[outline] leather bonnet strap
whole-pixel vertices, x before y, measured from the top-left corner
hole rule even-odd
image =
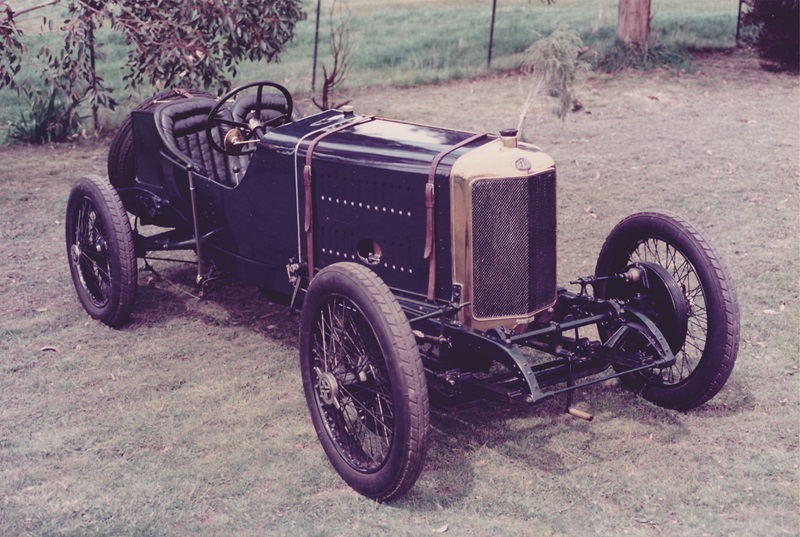
[[[305,199],[305,209],[304,230],[306,234],[308,274],[309,281],[313,278],[314,274],[313,218],[312,187],[312,171],[311,166],[313,153],[319,143],[327,136],[354,126],[374,120],[374,116],[363,116],[338,126],[315,137],[310,144],[306,153],[305,164],[303,172]]]
[[[435,197],[434,193],[435,187],[434,182],[437,169],[442,159],[450,153],[475,141],[488,136],[488,132],[472,136],[439,153],[434,159],[430,167],[428,178],[425,188],[426,212],[426,238],[424,254],[424,258],[429,260],[429,272],[427,296],[429,301],[433,301],[435,297],[436,269],[435,226]]]

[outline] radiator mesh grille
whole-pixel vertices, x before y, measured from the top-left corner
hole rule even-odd
[[[482,319],[510,316],[524,316],[551,305],[555,299],[556,263],[556,209],[555,172],[525,178],[478,180],[472,184],[472,212],[473,314],[475,318]]]

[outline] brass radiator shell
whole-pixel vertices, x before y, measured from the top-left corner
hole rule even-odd
[[[451,169],[451,217],[453,264],[453,282],[462,286],[462,302],[472,303],[460,311],[459,320],[465,327],[483,331],[499,327],[510,328],[529,324],[538,313],[553,306],[556,300],[556,201],[555,162],[536,147],[524,144],[509,148],[499,140],[494,140],[460,157]]]

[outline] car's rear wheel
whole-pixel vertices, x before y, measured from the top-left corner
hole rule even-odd
[[[358,492],[373,499],[387,501],[407,491],[416,481],[422,470],[427,448],[429,421],[428,391],[418,348],[407,319],[388,287],[368,268],[352,263],[338,263],[323,269],[312,280],[305,298],[301,318],[300,341],[301,370],[306,398],[317,435],[331,463],[343,479]]]
[[[78,180],[72,189],[67,203],[66,220],[66,246],[71,275],[77,294],[84,308],[90,316],[110,326],[118,326],[127,320],[134,304],[137,285],[137,269],[134,245],[129,219],[122,203],[116,192],[106,180],[95,176],[87,176]]]
[[[676,363],[669,367],[644,371],[622,377],[623,383],[642,394],[646,399],[661,406],[683,410],[699,406],[717,394],[729,377],[737,355],[740,329],[738,304],[728,269],[715,249],[693,225],[675,215],[658,212],[643,212],[625,218],[611,231],[600,252],[595,273],[599,277],[622,273],[630,264],[639,263],[659,281],[652,291],[653,296],[636,296],[639,303],[644,304],[656,324],[664,333],[676,357]],[[596,285],[595,294],[600,298],[627,298],[624,284],[609,283]],[[632,338],[624,342],[624,350],[631,352],[647,351],[645,338]],[[607,339],[613,327],[601,327],[601,337]],[[673,289],[671,293],[665,292],[663,288]]]
[[[133,125],[132,116],[130,113],[118,127],[110,144],[107,164],[109,180],[112,185],[117,188],[125,188],[133,186],[136,177],[135,166],[135,158],[133,136]],[[136,107],[133,111],[153,111],[160,103],[191,97],[215,98],[214,96],[201,90],[185,89],[174,89],[159,93],[145,100]]]

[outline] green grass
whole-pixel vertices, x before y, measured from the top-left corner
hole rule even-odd
[[[418,0],[388,4],[380,0],[355,0],[348,3],[352,11],[351,36],[353,51],[346,86],[393,85],[409,86],[477,76],[486,73],[486,67],[490,20],[490,4],[482,0],[452,1],[437,3],[437,8]],[[510,0],[499,3],[496,21],[492,71],[514,69],[520,65],[522,52],[533,42],[535,32],[546,36],[559,26],[567,25],[577,30],[587,45],[603,54],[614,48],[617,0],[561,0],[551,7],[536,0]],[[652,31],[655,42],[669,48],[727,48],[735,45],[737,0],[706,0],[698,3],[685,0],[654,0],[652,6]],[[238,82],[267,78],[283,83],[294,93],[307,93],[311,86],[315,2],[306,1],[308,19],[296,26],[296,36],[279,63],[271,65],[241,64]],[[99,72],[121,103],[120,112],[105,111],[100,119],[102,128],[113,128],[141,95],[131,95],[122,80],[126,47],[120,38],[107,31],[101,33],[105,58]],[[0,125],[17,118],[25,105],[13,92],[0,91]],[[327,9],[323,7],[320,47],[320,65],[327,62]],[[31,37],[30,50],[38,50],[39,37]],[[28,70],[32,83],[36,82],[35,70]],[[34,32],[37,26],[28,24],[29,31]],[[141,94],[154,93],[142,88]]]
[[[486,2],[470,1],[436,8],[422,2],[406,2],[407,8],[381,9],[382,3],[365,1],[353,5],[352,38],[354,48],[348,85],[355,86],[376,84],[412,85],[473,76],[486,71],[490,20],[490,9]],[[550,6],[534,1],[501,2],[498,7],[493,52],[493,69],[501,70],[519,67],[522,52],[533,42],[535,31],[545,36],[560,26],[567,25],[577,30],[586,44],[602,53],[613,46],[616,29],[616,0],[565,0]],[[653,2],[653,38],[664,46],[694,48],[726,48],[735,45],[737,4],[736,0],[714,0],[703,2],[671,2],[664,0]],[[286,80],[301,83],[298,89],[308,90],[311,67],[310,54],[313,44],[313,13],[305,24],[299,25],[295,42],[279,64],[265,69]],[[325,24],[328,20],[323,11],[321,51],[325,53]]]

